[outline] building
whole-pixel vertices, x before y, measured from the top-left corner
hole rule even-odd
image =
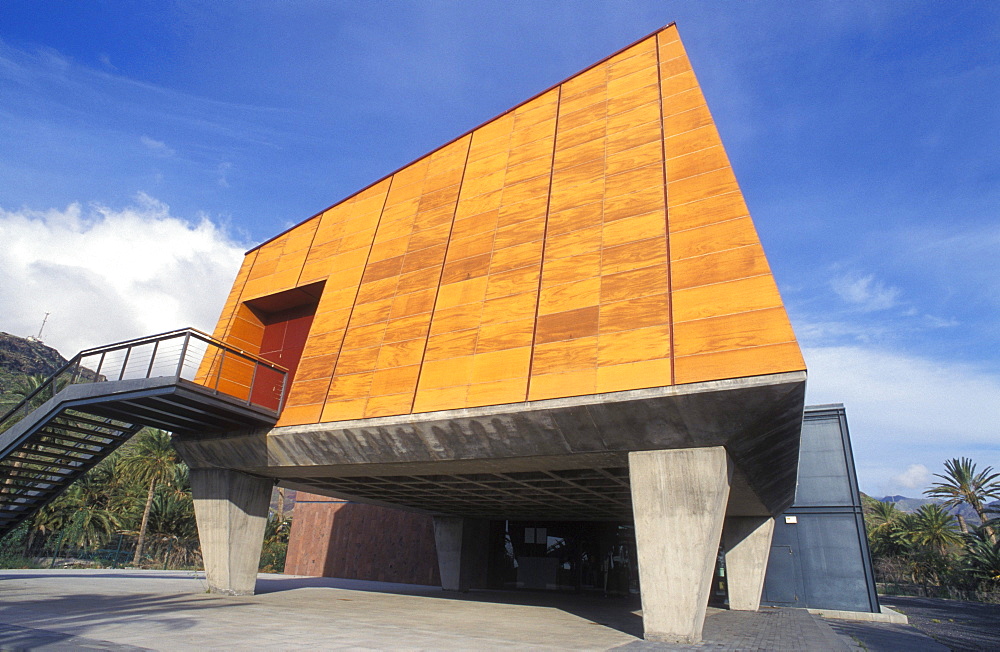
[[[847,423],[846,411],[841,404],[806,407],[800,447],[798,483],[794,503],[776,522],[761,603],[773,606],[800,607],[842,611],[881,613],[878,600]]]
[[[805,406],[795,503],[776,519],[761,603],[770,606],[857,612],[880,613],[844,407],[837,405]],[[439,583],[432,516],[299,492],[285,569],[288,574],[435,585]],[[629,521],[608,524],[536,521],[496,524],[500,534],[490,539],[486,587],[498,589],[522,588],[623,593],[637,589],[633,530]],[[721,556],[709,605],[727,606],[725,557]],[[546,549],[523,545],[527,528],[534,528],[531,538],[537,540],[538,528],[545,528]],[[617,569],[608,568],[604,560],[623,548]]]
[[[483,584],[493,522],[634,522],[647,639],[698,640],[719,543],[725,533],[731,607],[757,609],[774,520],[793,501],[805,380],[803,360],[746,206],[675,26],[670,25],[502,114],[248,252],[215,331],[215,338],[289,368],[291,382],[275,428],[177,437],[178,448],[191,467],[206,564],[213,589],[238,593],[252,591],[255,554],[232,554],[257,549],[264,523],[242,524],[247,509],[264,501],[273,481],[312,493],[432,514],[441,585],[450,590]],[[223,383],[246,384],[249,380],[226,370]]]
[[[191,332],[167,335],[183,339],[175,372],[154,373],[166,335],[86,352],[74,359],[73,383],[88,369],[97,385],[74,385],[0,435],[0,447],[23,460],[58,458],[46,480],[8,464],[17,488],[0,525],[11,526],[144,424],[168,428],[189,467],[208,580],[214,592],[252,593],[269,498],[274,483],[324,496],[431,515],[440,584],[453,591],[506,581],[525,586],[591,581],[605,558],[614,569],[627,556],[638,561],[638,578],[605,573],[610,589],[640,582],[646,638],[656,640],[698,641],[720,546],[725,550],[730,608],[753,610],[759,605],[774,521],[794,500],[806,374],[803,359],[748,211],[676,28],[671,24],[429,153],[248,252],[211,339]],[[573,578],[542,554],[550,536],[561,538],[578,563]],[[505,537],[525,563],[514,570],[489,560]],[[85,450],[59,439],[67,422],[84,434]],[[190,379],[184,376],[192,342],[204,344]],[[109,359],[124,351],[124,360],[112,375]],[[39,453],[38,442],[63,451]]]

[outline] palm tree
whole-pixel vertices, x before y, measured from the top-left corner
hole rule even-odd
[[[948,548],[961,542],[963,538],[957,529],[954,516],[946,511],[940,504],[930,503],[922,506],[913,516],[909,535],[912,542],[932,550],[944,557],[948,552]]]
[[[168,482],[174,478],[179,459],[172,445],[170,434],[160,430],[148,429],[143,431],[124,449],[121,457],[118,461],[118,470],[147,486],[147,494],[134,556],[133,564],[139,565],[143,550],[150,514],[157,485],[163,482]]]
[[[48,378],[42,374],[18,376],[11,387],[0,395],[0,410],[6,411],[30,395],[42,385]]]
[[[966,569],[973,577],[989,586],[1000,586],[1000,543],[991,542],[985,536],[985,528],[979,527],[976,533],[968,535],[966,539],[966,554],[964,560]]]
[[[906,514],[898,509],[894,503],[885,502],[869,498],[866,502],[866,522],[869,541],[873,554],[880,556],[896,556],[904,553],[907,543],[904,534],[904,518]]]
[[[1000,498],[1000,473],[993,473],[992,467],[986,467],[982,472],[978,472],[971,458],[951,458],[945,462],[946,474],[934,474],[943,481],[937,482],[924,492],[927,495],[944,499],[942,504],[947,507],[955,507],[962,503],[969,505],[978,515],[982,524],[988,521],[986,504],[990,498]],[[992,542],[996,543],[996,536],[992,529],[987,526],[986,533]],[[969,533],[963,519],[959,522],[963,533]]]
[[[106,488],[97,474],[88,473],[78,480],[63,494],[66,504],[74,512],[68,523],[69,538],[65,542],[80,547],[97,547],[106,542],[119,526],[118,516],[106,507]]]

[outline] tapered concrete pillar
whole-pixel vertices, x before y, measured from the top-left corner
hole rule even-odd
[[[725,514],[732,474],[732,464],[724,447],[633,452],[629,453],[629,469],[642,597],[644,635],[647,640],[688,643],[700,641]]]
[[[250,476],[233,470],[213,469],[190,469],[190,476],[195,512],[208,584],[211,592],[232,595],[252,595],[254,592],[273,483],[269,480]]]
[[[488,547],[489,521],[457,517],[435,516],[433,520],[437,555],[442,588],[446,590],[467,591],[473,588],[482,588],[485,578]]]
[[[774,527],[774,517],[728,517],[725,522],[723,534],[723,546],[725,553],[729,606],[731,610],[755,611],[759,608]]]

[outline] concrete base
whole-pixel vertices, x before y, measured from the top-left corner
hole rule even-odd
[[[273,483],[266,479],[258,478],[228,469],[201,469],[192,468],[190,472],[193,500],[207,579],[211,592],[232,595],[252,595],[254,592]]]
[[[729,493],[733,467],[725,448],[715,447],[635,452],[629,453],[629,468],[642,597],[644,636],[647,640],[688,643],[700,642]]]
[[[434,532],[441,583],[443,590],[467,591],[473,588],[481,588],[485,579],[488,544],[489,521],[458,517],[434,516]]]
[[[825,618],[862,622],[871,622],[908,625],[908,617],[904,614],[882,605],[880,613],[837,610],[819,609],[810,608],[806,609],[807,613]]]
[[[755,611],[759,608],[774,527],[774,517],[727,517],[725,523],[722,542],[725,553],[729,604],[730,610]]]

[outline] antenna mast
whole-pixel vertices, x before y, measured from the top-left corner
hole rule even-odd
[[[46,312],[43,321],[36,337],[37,340],[41,341],[41,338],[42,332],[47,321],[47,319],[50,314],[49,312]]]

